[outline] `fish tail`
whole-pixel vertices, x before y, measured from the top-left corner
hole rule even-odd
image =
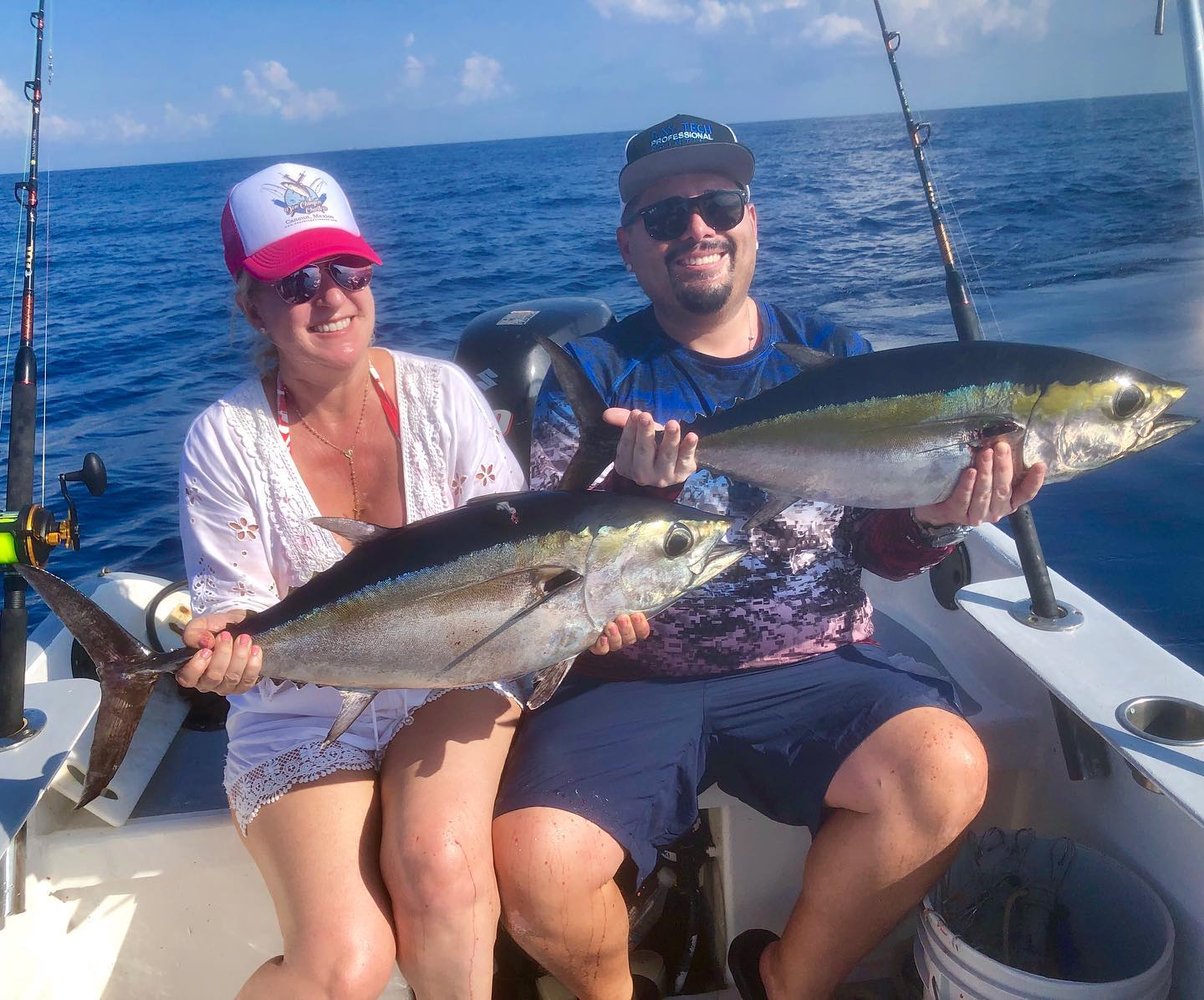
[[[622,429],[608,424],[602,418],[606,403],[575,359],[560,345],[540,334],[536,339],[549,355],[552,368],[578,423],[578,449],[566,468],[558,487],[562,490],[586,490],[613,460]]]
[[[179,667],[194,651],[189,649],[157,654],[125,629],[93,601],[53,574],[29,566],[16,566],[17,570],[38,593],[49,608],[80,643],[96,665],[101,694],[84,788],[76,808],[82,808],[103,792],[124,760],[134,734],[161,673]]]

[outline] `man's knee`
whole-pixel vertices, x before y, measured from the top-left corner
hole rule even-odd
[[[948,717],[935,726],[916,726],[917,740],[902,772],[905,777],[905,795],[913,803],[917,820],[943,841],[951,842],[970,824],[981,809],[985,800],[988,780],[988,763],[985,749],[972,727],[961,718],[950,713],[943,713]]]
[[[612,880],[623,858],[623,850],[611,837],[592,823],[574,814],[550,808],[528,808],[501,815],[494,822],[494,851],[497,879],[505,922],[512,932],[559,920],[558,910],[599,890]]]
[[[831,783],[829,804],[864,812],[899,811],[909,816],[914,824],[943,839],[952,839],[969,825],[983,805],[987,789],[988,765],[985,748],[970,725],[958,715],[937,708],[921,708],[899,714],[880,727],[847,759]]]

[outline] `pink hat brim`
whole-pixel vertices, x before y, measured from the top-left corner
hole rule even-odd
[[[360,236],[339,228],[310,228],[283,238],[264,247],[244,260],[243,267],[254,277],[262,281],[276,281],[315,261],[342,255],[358,257],[377,265],[383,262],[369,244]]]

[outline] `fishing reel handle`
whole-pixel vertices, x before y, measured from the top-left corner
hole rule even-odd
[[[93,497],[102,494],[107,484],[107,474],[102,460],[94,453],[88,453],[84,459],[82,468],[78,471],[59,474],[60,490],[67,503],[68,512],[65,519],[59,521],[53,512],[40,504],[28,504],[16,511],[0,512],[0,566],[28,565],[40,568],[45,565],[51,551],[60,545],[78,551],[80,544],[80,533],[77,512],[68,489],[68,482],[83,482]]]

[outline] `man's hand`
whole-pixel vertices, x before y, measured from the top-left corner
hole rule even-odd
[[[695,455],[698,442],[698,436],[691,432],[682,437],[680,422],[669,420],[663,428],[664,433],[658,443],[656,434],[661,428],[646,411],[609,408],[602,414],[605,422],[624,428],[617,448],[614,466],[616,473],[641,485],[661,488],[682,483],[697,470]]]
[[[1036,496],[1045,479],[1046,467],[1044,463],[1036,463],[1017,477],[1011,445],[1001,441],[976,451],[973,462],[961,475],[953,491],[947,499],[939,503],[914,508],[914,517],[919,523],[934,526],[955,524],[976,526],[985,522],[996,523]]]
[[[621,615],[607,625],[589,652],[600,655],[616,651],[648,637],[650,633],[650,626],[645,615],[639,612],[629,615]]]
[[[198,649],[197,653],[176,671],[176,679],[181,686],[224,695],[246,693],[258,682],[262,665],[262,652],[249,635],[232,636],[226,629],[228,625],[242,621],[246,617],[247,611],[235,610],[229,612],[192,618],[184,630],[183,639],[186,646]]]

